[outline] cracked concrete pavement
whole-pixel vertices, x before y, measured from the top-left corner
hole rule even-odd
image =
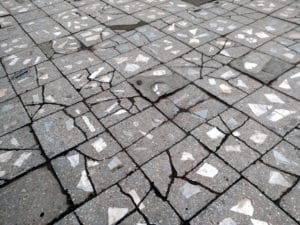
[[[300,30],[300,2],[296,0],[6,0],[0,0],[0,225],[257,225],[295,225],[300,223]]]

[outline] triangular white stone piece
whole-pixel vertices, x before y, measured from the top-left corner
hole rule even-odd
[[[116,223],[125,216],[128,212],[128,208],[123,208],[109,207],[108,210],[108,225],[112,225]]]
[[[238,202],[238,204],[234,206],[230,209],[231,211],[246,215],[251,216],[253,216],[254,210],[252,203],[250,199],[245,198]]]

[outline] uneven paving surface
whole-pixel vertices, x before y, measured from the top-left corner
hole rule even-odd
[[[300,0],[294,0],[20,0],[0,0],[0,225],[9,225],[184,225],[297,225],[300,221],[300,26]]]

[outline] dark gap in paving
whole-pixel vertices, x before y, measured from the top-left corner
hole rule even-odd
[[[121,30],[130,31],[142,26],[146,25],[148,24],[143,21],[141,21],[135,24],[127,24],[121,25],[123,24],[118,25],[106,26],[112,30]]]
[[[182,1],[192,4],[196,6],[202,6],[200,5],[204,4],[216,1],[217,2],[216,0],[182,0]]]

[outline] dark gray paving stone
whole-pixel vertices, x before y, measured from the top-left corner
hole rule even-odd
[[[65,195],[61,193],[61,189],[58,183],[51,173],[44,167],[34,171],[21,178],[15,182],[1,189],[0,193],[1,199],[0,221],[4,224],[30,224],[35,225],[47,224],[54,219],[68,208],[67,200]]]

